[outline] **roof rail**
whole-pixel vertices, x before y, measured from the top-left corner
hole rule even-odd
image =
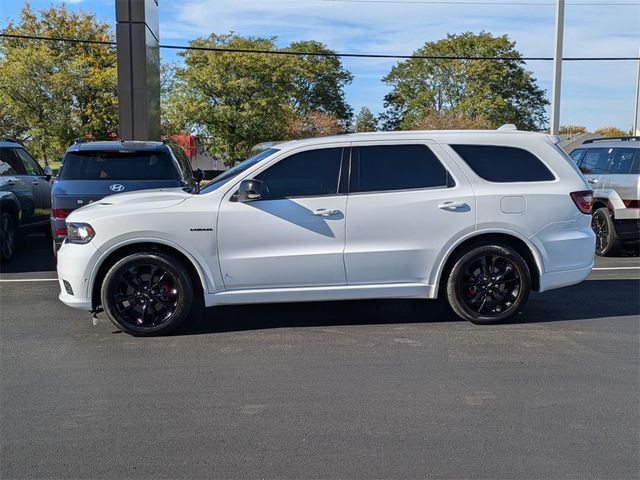
[[[586,140],[582,144],[587,144],[591,143],[608,141],[612,140],[625,141],[640,141],[640,136],[622,136],[618,137],[605,137]]]
[[[75,144],[86,143],[87,141],[88,140],[82,137],[78,137],[73,140],[72,145]]]
[[[10,137],[0,137],[0,141],[16,143],[20,143],[14,139]]]

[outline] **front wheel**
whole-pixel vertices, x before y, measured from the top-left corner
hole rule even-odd
[[[193,287],[191,279],[185,267],[172,256],[158,252],[140,252],[126,256],[115,263],[106,274],[101,288],[101,300],[105,312],[114,325],[126,332],[135,336],[148,336],[166,334],[178,327],[189,315],[193,298]]]
[[[527,301],[531,288],[531,278],[529,268],[521,256],[510,247],[499,245],[482,245],[471,249],[456,259],[447,281],[447,295],[450,306],[458,316],[475,324],[490,324],[506,322],[523,308]]]

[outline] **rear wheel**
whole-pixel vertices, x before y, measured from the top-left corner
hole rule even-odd
[[[617,253],[620,249],[621,243],[618,238],[615,229],[609,210],[605,207],[602,207],[593,212],[591,225],[596,237],[596,249],[595,253],[600,256],[609,256]]]
[[[148,336],[166,334],[178,327],[189,315],[193,298],[193,287],[191,279],[185,267],[172,256],[157,252],[140,252],[124,257],[113,265],[107,273],[103,282],[101,292],[102,305],[109,319],[120,329],[135,336]]]
[[[519,312],[527,302],[531,287],[531,278],[529,268],[521,256],[513,248],[503,245],[482,245],[471,249],[459,256],[455,262],[447,280],[447,296],[450,306],[458,316],[475,324],[489,324],[505,322]]]
[[[12,259],[15,253],[16,241],[15,219],[8,212],[3,212],[0,216],[0,259],[2,262],[6,262]]]

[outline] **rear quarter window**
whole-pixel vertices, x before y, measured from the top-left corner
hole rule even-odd
[[[538,182],[555,180],[555,176],[540,159],[527,150],[515,147],[484,145],[449,145],[476,174],[487,181],[499,183],[518,182]]]

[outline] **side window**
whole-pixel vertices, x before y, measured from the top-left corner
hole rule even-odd
[[[15,149],[16,154],[18,155],[23,164],[28,175],[37,176],[43,176],[43,171],[33,157],[23,149],[19,148],[20,149]]]
[[[452,185],[447,171],[429,148],[424,145],[380,145],[380,146],[355,147],[352,152],[352,163],[350,192],[370,192],[445,187]]]
[[[191,164],[187,156],[183,150],[179,145],[175,144],[170,146],[170,148],[180,165],[180,167],[183,173],[182,175],[187,179],[191,179],[193,177]]]
[[[7,148],[0,148],[0,175],[3,176],[22,175],[26,175],[27,173],[23,165],[15,151],[15,149]]]
[[[555,180],[554,176],[542,161],[530,152],[521,148],[489,145],[450,145],[456,152],[478,176],[488,181],[497,183],[516,182],[534,182]]]
[[[640,171],[640,149],[636,148],[612,148],[610,154],[609,174],[638,174]]]
[[[583,153],[584,153],[584,149],[575,149],[569,155],[576,165],[579,165],[580,159]]]
[[[609,168],[608,149],[604,148],[594,148],[592,149],[587,149],[585,154],[580,164],[580,170],[586,174],[604,174],[608,173]]]
[[[343,148],[332,148],[328,149],[313,150],[294,154],[280,161],[255,177],[266,186],[266,199],[275,199],[293,197],[332,195],[337,195],[342,159]]]

